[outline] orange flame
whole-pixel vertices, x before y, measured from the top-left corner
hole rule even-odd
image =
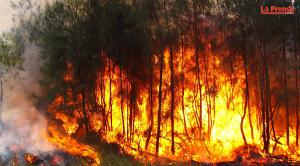
[[[179,52],[174,55],[175,76],[179,78],[184,75],[184,81],[176,80],[177,84],[174,115],[175,123],[175,154],[170,154],[171,144],[171,124],[169,121],[169,114],[171,97],[170,88],[170,73],[169,60],[170,55],[167,49],[164,54],[164,62],[163,83],[162,87],[163,93],[162,113],[163,119],[160,127],[161,131],[159,149],[159,156],[175,160],[190,160],[210,162],[227,161],[236,159],[236,150],[245,145],[241,133],[241,125],[242,115],[244,108],[244,75],[243,71],[235,71],[234,81],[228,79],[228,75],[221,70],[222,66],[221,60],[210,51],[210,47],[208,45],[206,58],[207,63],[200,63],[201,74],[200,79],[202,96],[197,89],[197,78],[195,72],[195,60],[194,49],[186,49],[182,54]],[[129,105],[130,101],[129,93],[132,87],[126,73],[114,65],[110,65],[114,67],[106,66],[105,71],[104,82],[105,92],[97,91],[98,104],[104,107],[107,112],[107,126],[104,126],[103,119],[90,113],[90,124],[93,131],[97,132],[103,127],[107,129],[102,138],[109,142],[116,142],[128,153],[142,160],[146,159],[148,161],[154,159],[157,124],[158,96],[159,86],[157,82],[153,81],[153,114],[150,113],[150,107],[148,87],[140,87],[136,102],[137,107],[134,115],[134,123],[131,127],[129,123],[132,111]],[[243,126],[244,133],[248,144],[263,156],[263,143],[261,138],[260,123],[256,112],[258,108],[250,103],[252,113],[245,115]],[[52,104],[50,111],[55,114],[56,118],[62,121],[65,131],[69,134],[75,133],[78,128],[78,122],[79,116],[74,113],[73,119],[61,113],[57,113],[56,106],[64,101],[58,96]],[[51,132],[56,136],[51,139],[67,151],[77,154],[84,152],[88,156],[94,158],[98,163],[100,162],[95,152],[86,147],[77,147],[75,151],[73,146],[64,145],[69,139],[61,136],[55,130],[50,128]],[[272,140],[269,147],[277,147],[269,150],[273,154],[282,154],[294,159],[299,160],[300,149],[289,147],[283,144],[279,144]],[[159,71],[159,56],[153,55],[153,79],[158,81]],[[147,137],[149,132],[151,119],[153,120],[152,129],[149,142],[147,144]],[[295,144],[295,131],[292,131],[291,137],[291,144]],[[283,134],[278,138],[278,142],[283,142],[285,135]],[[202,113],[199,108],[200,98],[202,98]],[[120,76],[122,76],[122,90],[120,86]],[[70,77],[66,75],[65,80],[70,81]],[[200,120],[202,123],[202,130],[199,126]],[[184,86],[184,91],[179,87]],[[207,73],[203,74],[205,69]],[[185,103],[182,105],[177,103]],[[251,125],[249,119],[251,119]]]
[[[48,140],[62,150],[73,155],[86,157],[94,160],[94,164],[93,162],[92,165],[100,165],[100,159],[97,153],[94,149],[86,145],[78,143],[77,141],[68,136],[66,136],[60,133],[55,127],[50,125],[48,128],[49,133]]]

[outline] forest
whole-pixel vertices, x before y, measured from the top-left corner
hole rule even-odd
[[[23,59],[22,55],[26,46],[25,42],[34,43],[41,51],[40,57],[42,78],[39,83],[43,92],[38,101],[47,107],[46,115],[49,125],[48,132],[54,136],[56,132],[79,141],[93,140],[94,144],[115,144],[122,153],[132,156],[135,160],[145,163],[155,163],[159,161],[194,161],[200,163],[213,163],[242,160],[244,165],[253,158],[262,158],[283,159],[288,163],[300,160],[299,136],[300,117],[299,112],[299,61],[300,47],[299,2],[290,0],[108,0],[56,0],[40,5],[31,0],[21,0],[13,5],[16,9],[27,11],[18,16],[18,26],[0,36],[0,62],[7,67],[14,66],[22,70]],[[272,15],[261,14],[261,8],[267,6],[294,7],[296,13]],[[57,126],[61,130],[53,129],[51,125]]]

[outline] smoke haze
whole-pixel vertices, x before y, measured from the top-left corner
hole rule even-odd
[[[40,77],[39,68],[40,61],[39,60],[39,48],[33,44],[28,44],[23,55],[25,61],[22,66],[25,69],[22,71],[14,69],[4,76],[5,80],[3,83],[3,102],[1,103],[0,116],[2,123],[0,126],[0,155],[4,157],[10,154],[11,146],[16,146],[29,153],[38,154],[42,152],[48,152],[54,149],[47,141],[46,137],[45,137],[47,129],[47,122],[40,111],[36,110],[35,104],[36,100],[35,96],[38,96],[42,93],[38,82]],[[18,76],[15,75],[19,72]]]

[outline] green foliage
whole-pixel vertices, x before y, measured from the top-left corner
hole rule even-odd
[[[65,85],[63,78],[67,70],[66,68],[67,64],[72,64],[72,69],[74,76],[73,83],[78,87],[82,87],[87,91],[93,91],[95,81],[97,76],[96,74],[103,65],[101,57],[102,53],[114,60],[116,64],[126,67],[133,63],[139,67],[141,72],[133,77],[143,77],[147,71],[145,58],[150,55],[148,21],[148,16],[143,7],[135,8],[122,1],[116,0],[110,1],[106,3],[100,3],[99,1],[87,0],[80,1],[68,1],[62,2],[58,1],[46,7],[40,14],[36,20],[35,27],[35,39],[43,49],[43,57],[45,64],[42,69],[45,76],[43,83],[50,92],[56,91],[66,86]]]
[[[23,43],[20,38],[14,31],[10,31],[12,32],[3,33],[0,37],[0,63],[7,67],[12,67],[16,66],[20,68],[21,68],[21,66],[23,59],[21,56],[23,52],[24,48]]]

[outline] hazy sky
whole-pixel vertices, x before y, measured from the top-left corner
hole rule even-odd
[[[13,24],[12,17],[15,12],[14,9],[12,9],[10,5],[10,1],[17,2],[20,0],[0,0],[0,34],[5,31],[10,29],[10,28]],[[33,2],[37,2],[37,4],[43,5],[47,3],[50,3],[54,0],[33,0]]]
[[[10,30],[9,29],[12,25],[12,19],[13,9],[11,9],[10,4],[10,0],[0,0],[0,33],[1,33],[6,30]]]

